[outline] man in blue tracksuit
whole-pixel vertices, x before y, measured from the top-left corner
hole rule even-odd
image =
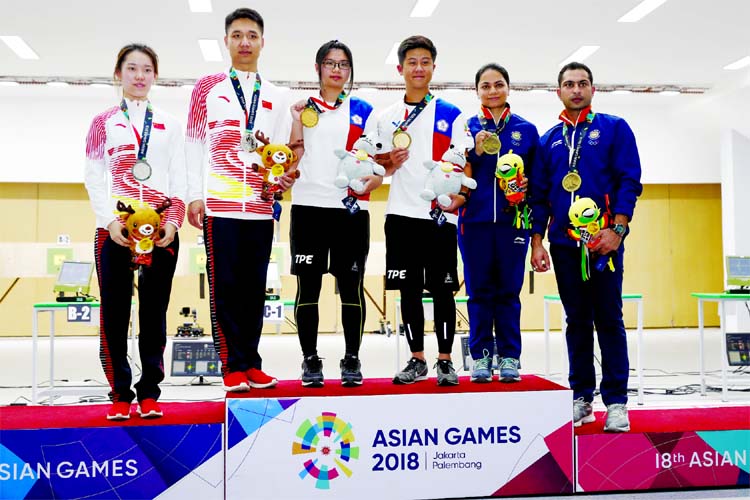
[[[628,224],[632,218],[637,198],[642,193],[640,161],[634,135],[623,118],[591,111],[591,101],[595,90],[590,69],[584,64],[574,62],[563,66],[558,77],[558,95],[565,108],[560,117],[561,122],[542,136],[536,163],[530,178],[530,196],[534,214],[531,264],[535,271],[544,272],[550,268],[550,258],[542,244],[546,228],[560,297],[566,312],[568,324],[566,336],[570,369],[569,381],[574,393],[574,426],[595,421],[591,405],[596,385],[594,362],[593,330],[595,325],[602,358],[602,377],[600,391],[607,410],[606,431],[626,432],[630,429],[626,406],[629,368],[626,337],[622,316],[623,241],[628,232]],[[605,216],[598,218],[591,231],[588,245],[573,238],[586,231],[575,232],[569,217],[569,208],[578,197],[593,200]],[[611,256],[611,264],[596,266],[596,262],[606,255]]]
[[[481,103],[480,112],[467,120],[467,125],[476,145],[467,154],[471,175],[477,183],[477,189],[468,192],[468,199],[459,212],[458,241],[464,264],[464,274],[469,301],[470,348],[474,364],[470,381],[481,383],[492,381],[492,354],[496,345],[499,359],[499,380],[503,382],[521,381],[519,373],[521,346],[520,316],[521,306],[519,296],[523,283],[530,228],[529,209],[523,194],[524,178],[528,176],[533,162],[539,139],[536,127],[511,111],[507,101],[509,90],[509,73],[501,66],[491,63],[480,68],[475,77],[476,90]],[[525,173],[518,172],[519,159],[523,162]],[[509,183],[519,189],[506,189]],[[505,170],[514,167],[515,172]]]

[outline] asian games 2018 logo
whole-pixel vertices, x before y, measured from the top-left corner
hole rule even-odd
[[[351,478],[352,470],[346,465],[359,458],[359,447],[352,445],[355,440],[351,424],[337,417],[335,413],[323,412],[314,422],[310,419],[304,421],[296,431],[297,440],[292,444],[292,455],[306,455],[303,467],[299,474],[300,478],[304,479],[309,476],[315,479],[315,488],[320,489],[330,489],[330,482],[343,475]]]

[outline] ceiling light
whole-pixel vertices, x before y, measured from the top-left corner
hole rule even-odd
[[[20,82],[13,81],[0,81],[0,87],[13,87],[21,85],[18,83]]]
[[[620,18],[617,22],[626,23],[632,23],[637,22],[667,1],[665,0],[644,0]]]
[[[89,86],[89,87],[94,88],[111,88],[112,86],[111,84],[103,83],[91,83]]]
[[[38,60],[39,56],[34,51],[20,36],[0,36],[0,38],[20,59],[34,60]]]
[[[51,87],[68,87],[70,83],[63,81],[49,81],[45,84]]]
[[[601,46],[593,46],[586,45],[582,46],[561,62],[560,61],[559,66],[563,66],[568,63],[574,61],[578,62],[582,62],[598,50]]]
[[[750,65],[750,56],[746,56],[728,65],[723,68],[725,70],[738,70]]]
[[[417,1],[409,17],[416,18],[425,18],[431,16],[441,0],[417,0]]]
[[[223,61],[223,59],[220,48],[218,40],[214,39],[202,39],[198,41],[203,57],[206,62],[219,62]]]
[[[400,41],[393,44],[392,48],[385,61],[385,65],[399,65],[398,54],[398,49],[400,45]]]
[[[669,89],[667,90],[663,90],[659,92],[660,95],[669,96],[675,96],[680,94],[680,91],[678,90],[673,89]]]
[[[611,94],[618,95],[623,95],[632,94],[632,91],[627,89],[616,89],[611,92]]]
[[[211,0],[188,0],[190,11],[196,13],[211,13],[212,9]]]

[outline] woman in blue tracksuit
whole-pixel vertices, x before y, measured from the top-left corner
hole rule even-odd
[[[530,214],[525,198],[526,179],[532,166],[539,139],[536,126],[511,112],[507,99],[509,92],[509,76],[507,70],[491,62],[481,67],[476,74],[475,85],[481,104],[480,112],[468,120],[467,125],[475,141],[475,148],[469,151],[467,157],[471,174],[478,184],[477,188],[469,193],[467,201],[459,211],[458,240],[464,264],[464,275],[469,298],[470,348],[474,364],[471,382],[492,382],[492,354],[496,346],[499,360],[499,380],[503,382],[521,381],[519,373],[521,348],[520,318],[521,306],[519,295],[523,284],[526,257],[529,242]],[[516,169],[523,163],[524,173]]]

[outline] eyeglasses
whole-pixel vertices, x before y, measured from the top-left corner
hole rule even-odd
[[[326,69],[331,70],[337,67],[343,71],[351,69],[351,64],[347,61],[341,61],[325,60],[321,63]]]

